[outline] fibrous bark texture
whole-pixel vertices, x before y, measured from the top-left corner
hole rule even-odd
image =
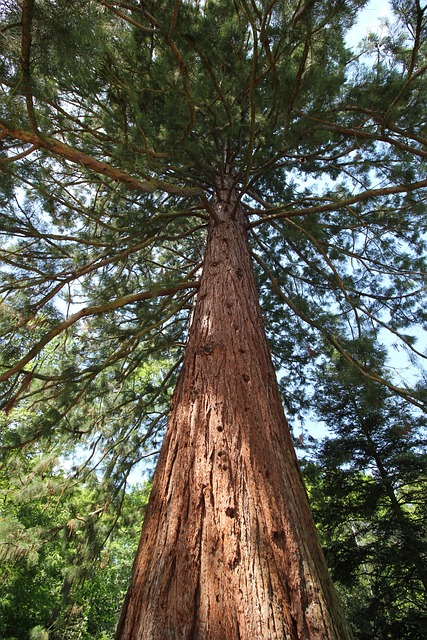
[[[235,190],[221,184],[212,204],[213,210],[201,282],[191,326],[184,363],[173,399],[170,419],[153,484],[131,582],[117,631],[118,640],[164,640],[168,639],[245,640],[343,640],[350,637],[337,604],[313,524],[304,487],[282,406],[260,311],[243,216]]]

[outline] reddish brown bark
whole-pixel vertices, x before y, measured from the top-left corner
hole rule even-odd
[[[203,273],[181,374],[175,391],[169,424],[159,461],[129,589],[117,631],[118,640],[208,639],[213,640],[296,640],[345,639],[350,637],[337,604],[311,517],[305,490],[283,411],[262,321],[242,213],[232,189],[221,189],[214,202]]]

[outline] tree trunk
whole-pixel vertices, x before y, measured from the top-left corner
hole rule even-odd
[[[155,476],[130,585],[117,631],[117,640],[207,639],[212,640],[297,640],[346,639],[351,637],[338,607],[311,516],[306,493],[284,414],[262,321],[242,212],[235,190],[222,184],[212,202],[211,221],[202,277],[183,365],[173,399],[170,419]]]

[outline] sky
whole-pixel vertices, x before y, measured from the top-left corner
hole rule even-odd
[[[348,45],[354,47],[371,31],[376,31],[380,29],[381,21],[382,18],[392,18],[392,13],[390,3],[384,0],[370,0],[363,11],[361,11],[357,22],[347,35],[347,41]]]

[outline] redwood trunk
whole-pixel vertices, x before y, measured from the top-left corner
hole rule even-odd
[[[309,510],[308,501],[283,410],[260,311],[242,211],[233,188],[221,188],[215,197],[202,278],[192,321],[185,359],[174,396],[170,419],[153,484],[131,582],[118,627],[117,640],[237,640],[297,640],[346,639],[350,636],[337,604]]]

